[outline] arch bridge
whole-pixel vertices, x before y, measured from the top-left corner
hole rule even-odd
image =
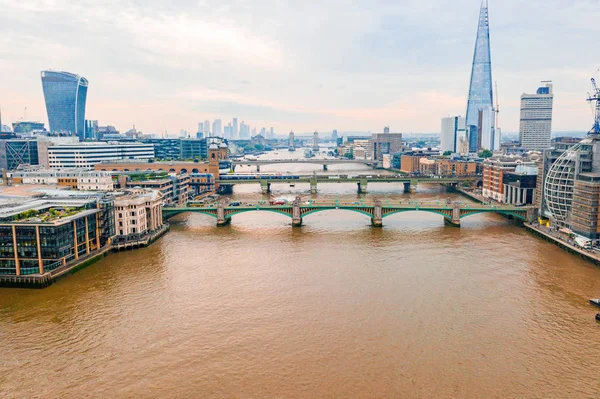
[[[315,201],[301,202],[298,197],[294,202],[282,205],[273,205],[266,203],[252,204],[243,204],[239,206],[231,206],[223,202],[200,206],[179,207],[163,208],[163,216],[168,219],[178,214],[189,212],[205,214],[216,219],[218,227],[229,224],[233,215],[254,211],[266,211],[284,215],[292,218],[292,226],[298,227],[302,225],[304,216],[323,211],[336,209],[353,211],[370,217],[373,227],[383,227],[383,218],[399,213],[409,211],[421,211],[439,214],[444,217],[445,225],[460,227],[461,219],[471,215],[483,213],[494,213],[525,222],[533,222],[535,218],[534,207],[520,207],[502,204],[476,204],[455,202],[451,203],[443,201],[431,202],[407,201],[358,201],[352,202],[335,200],[327,201]]]

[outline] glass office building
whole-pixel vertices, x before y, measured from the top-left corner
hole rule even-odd
[[[85,111],[88,82],[84,77],[67,72],[45,71],[41,71],[41,77],[48,118],[50,131],[55,132],[65,132],[78,136],[81,141],[85,138]]]
[[[466,127],[469,137],[469,152],[475,152],[482,148],[486,148],[492,150],[499,149],[499,137],[495,138],[494,121],[493,95],[492,86],[491,55],[490,45],[489,24],[487,1],[481,7],[475,47],[466,115]]]

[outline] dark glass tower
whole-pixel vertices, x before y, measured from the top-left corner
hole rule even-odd
[[[489,27],[488,10],[487,0],[484,0],[481,6],[473,60],[466,116],[466,127],[469,139],[469,152],[475,152],[482,148],[494,150],[499,141],[495,136],[492,82],[491,59]]]
[[[41,77],[47,112],[50,131],[55,132],[67,132],[78,136],[82,141],[85,136],[85,111],[88,82],[84,77],[67,72],[45,71],[41,71]]]

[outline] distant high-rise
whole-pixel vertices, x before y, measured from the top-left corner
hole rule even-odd
[[[236,139],[239,138],[238,133],[239,133],[238,128],[238,119],[235,117],[234,116],[231,131],[231,137],[232,139]]]
[[[316,130],[313,135],[313,151],[318,152],[319,150],[319,138],[318,133]]]
[[[222,132],[221,119],[215,119],[213,123],[212,134],[215,136],[220,136]]]
[[[460,139],[465,137],[465,118],[460,116],[456,116],[452,117],[448,117],[442,118],[441,125],[441,133],[440,137],[441,141],[440,148],[441,152],[451,151],[452,153],[456,153],[460,151],[459,146]]]
[[[487,0],[485,0],[481,6],[473,60],[466,116],[466,127],[468,135],[469,147],[469,152],[475,152],[482,148],[486,148],[491,150],[495,150],[499,148],[499,137],[495,137],[494,122],[495,118],[493,102],[491,59],[489,25]]]
[[[204,122],[203,131],[207,136],[210,135],[211,131],[211,125],[209,120],[205,120]]]
[[[521,99],[519,141],[522,148],[529,150],[543,150],[551,147],[551,130],[553,102],[553,87],[551,82],[546,81],[542,87],[538,88],[536,94],[522,94]]]
[[[87,79],[81,76],[67,72],[59,72],[47,70],[41,72],[41,77],[47,112],[50,131],[55,132],[67,132],[77,136],[82,140],[85,138],[85,112],[88,83]]]
[[[332,134],[331,138],[334,143],[338,142],[337,141],[338,135],[338,131],[334,129],[332,133]]]

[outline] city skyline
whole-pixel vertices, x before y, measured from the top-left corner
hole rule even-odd
[[[85,117],[122,128],[133,125],[145,132],[178,132],[181,128],[193,132],[201,118],[229,120],[233,114],[241,116],[253,126],[272,126],[280,135],[290,131],[376,131],[387,124],[402,132],[439,132],[439,119],[447,115],[464,115],[480,2],[474,1],[389,4],[382,2],[357,4],[349,10],[334,1],[329,6],[347,28],[340,30],[325,17],[307,18],[318,13],[317,7],[308,5],[301,10],[294,3],[271,7],[269,2],[257,2],[251,8],[224,3],[218,7],[177,4],[172,10],[151,2],[145,8],[133,1],[126,9],[95,3],[74,5],[59,1],[49,4],[7,1],[0,6],[0,20],[7,56],[0,64],[1,74],[12,78],[4,84],[3,123],[19,121],[27,106],[27,119],[47,121],[38,72],[45,69],[64,70],[83,75],[91,81]],[[587,52],[582,43],[592,34],[591,26],[598,12],[583,4],[546,6],[537,0],[523,4],[511,1],[490,3],[494,72],[494,80],[498,82],[501,128],[506,132],[518,132],[520,95],[541,80],[553,80],[556,92],[553,130],[589,130],[590,110],[583,101],[589,88],[589,80],[600,63],[581,64],[573,62]],[[286,20],[299,17],[310,26],[290,27]],[[112,26],[102,35],[96,35],[104,24]],[[249,17],[261,15],[261,24],[254,24]],[[53,28],[52,20],[61,20],[61,29]],[[438,22],[435,27],[427,22],[434,15]]]

